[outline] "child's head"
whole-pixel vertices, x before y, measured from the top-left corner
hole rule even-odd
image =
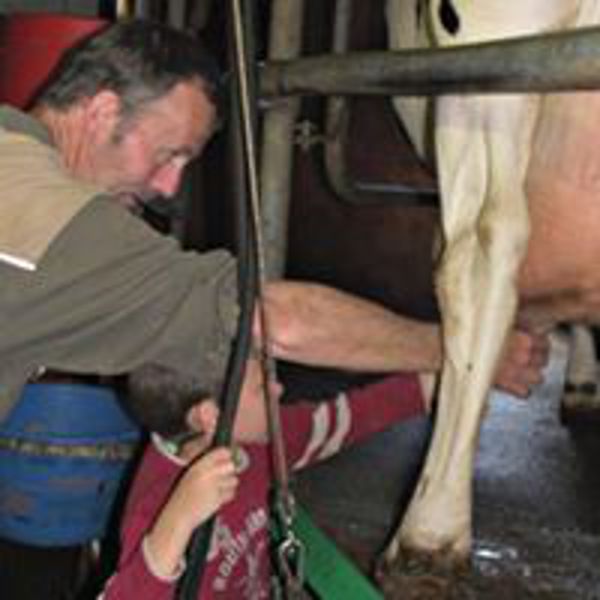
[[[165,437],[171,437],[182,434],[191,430],[190,416],[192,407],[210,401],[210,396],[199,379],[189,375],[184,375],[175,369],[156,363],[145,363],[131,372],[128,377],[127,394],[127,405],[134,418],[144,427]]]
[[[131,414],[143,427],[167,437],[178,436],[187,432],[213,430],[218,413],[215,403],[198,378],[184,374],[172,368],[155,363],[146,363],[129,373],[127,401]],[[264,441],[267,436],[267,427],[262,370],[257,360],[249,359],[246,369],[235,423],[234,436],[238,441]],[[282,389],[277,384],[270,386],[270,393],[279,398]]]

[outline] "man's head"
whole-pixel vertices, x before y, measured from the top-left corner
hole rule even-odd
[[[116,23],[91,36],[67,51],[34,101],[33,111],[49,128],[68,168],[75,176],[100,185],[115,194],[143,199],[157,195],[172,196],[177,189],[185,164],[200,152],[214,131],[218,120],[219,72],[216,64],[198,39],[160,24],[148,21],[133,20]]]

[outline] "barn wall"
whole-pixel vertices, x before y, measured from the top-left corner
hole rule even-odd
[[[409,206],[399,200],[378,206],[356,206],[343,201],[330,188],[323,172],[323,161],[318,147],[307,152],[296,151],[295,184],[289,224],[288,275],[297,278],[317,280],[378,301],[399,312],[422,318],[438,318],[433,285],[434,252],[439,216],[438,208],[429,204]],[[354,125],[351,129],[348,152],[351,171],[355,180],[386,183],[401,183],[418,187],[434,185],[432,176],[417,160],[406,139],[396,127],[393,115],[383,99],[358,101],[353,105]]]
[[[437,205],[424,203],[420,206],[409,206],[400,200],[373,207],[350,205],[334,193],[324,171],[323,146],[318,141],[307,150],[296,147],[294,192],[290,211],[288,261],[288,276],[318,280],[376,300],[400,312],[423,318],[437,318],[433,282],[435,236],[439,218]],[[388,97],[350,99],[351,122],[346,153],[352,181],[373,183],[413,185],[418,188],[436,188],[432,170],[418,161],[394,115]],[[350,46],[353,51],[386,48],[383,3],[354,2]],[[331,11],[336,3],[308,0],[307,5],[305,51],[309,53],[325,52],[330,47],[332,34]],[[317,138],[324,130],[325,98],[313,98],[304,100],[301,119],[311,124]]]

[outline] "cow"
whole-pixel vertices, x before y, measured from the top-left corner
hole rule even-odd
[[[441,199],[444,252],[436,277],[438,298],[442,310],[446,359],[441,379],[436,427],[424,468],[402,522],[385,553],[385,564],[392,568],[406,553],[426,556],[437,565],[454,566],[466,564],[471,550],[471,478],[480,425],[494,368],[508,330],[517,318],[523,326],[548,331],[561,321],[598,321],[600,316],[600,274],[596,269],[600,251],[600,153],[596,146],[600,131],[600,92],[553,93],[555,94],[443,95],[434,100],[399,98],[394,103],[418,152],[434,154]],[[508,6],[504,0],[386,0],[390,46],[395,49],[441,47],[582,27],[600,22],[599,0],[532,0]]]

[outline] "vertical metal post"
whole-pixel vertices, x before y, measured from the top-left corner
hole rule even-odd
[[[263,221],[262,225],[266,257],[266,274],[268,278],[280,277],[284,273],[287,248],[287,236],[293,156],[293,141],[294,127],[300,104],[299,98],[286,98],[277,100],[267,111],[263,121],[260,177]],[[299,55],[302,38],[304,7],[304,0],[273,0],[270,33],[269,60],[292,59]]]

